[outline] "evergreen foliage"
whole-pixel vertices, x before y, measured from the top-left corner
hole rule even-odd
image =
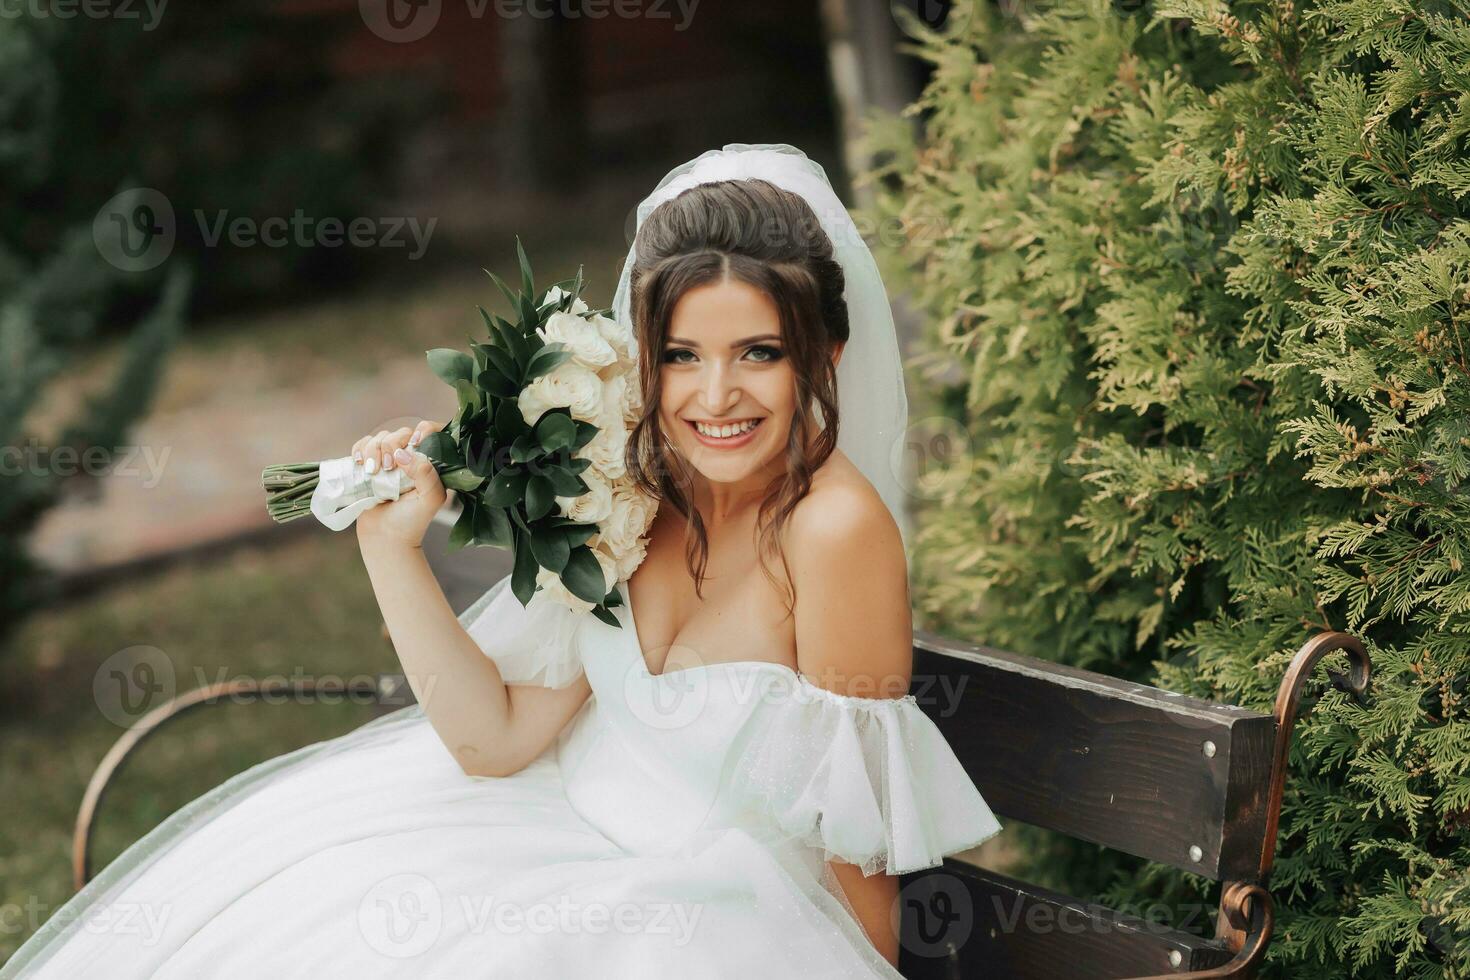
[[[891,287],[904,287],[931,326],[914,375],[969,438],[968,451],[948,465],[970,470],[922,505],[914,566],[917,612],[934,628],[1186,693],[1270,711],[1286,664],[1312,632],[1342,628],[1364,638],[1376,663],[1372,689],[1361,706],[1314,674],[1292,752],[1272,886],[1279,912],[1265,977],[1463,977],[1470,968],[1470,474],[1470,6],[1462,0],[1354,0],[1023,3],[957,4],[941,34],[907,18],[911,52],[933,65],[931,81],[903,118],[871,116],[864,143],[883,163],[867,175],[878,195],[870,213]],[[1025,874],[1134,911],[1162,901],[1186,928],[1212,932],[1217,884],[1019,827]],[[1209,911],[1183,922],[1191,902]]]

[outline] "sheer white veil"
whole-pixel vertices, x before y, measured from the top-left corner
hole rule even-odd
[[[697,184],[720,180],[760,178],[803,197],[833,244],[834,254],[843,269],[851,332],[837,369],[839,425],[838,445],[875,487],[890,510],[907,545],[911,536],[905,487],[909,486],[903,442],[909,420],[901,354],[889,300],[870,250],[821,166],[791,144],[731,144],[707,152],[671,170],[637,208],[637,229],[657,206]],[[613,312],[620,322],[632,324],[630,277],[637,251],[636,232],[615,293]]]

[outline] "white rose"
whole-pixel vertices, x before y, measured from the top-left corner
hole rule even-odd
[[[616,481],[612,487],[612,503],[610,516],[600,524],[596,542],[598,547],[603,547],[619,559],[620,570],[629,574],[641,559],[624,559],[625,555],[634,552],[641,554],[641,549],[646,543],[644,539],[656,514],[656,502],[640,490],[630,478]]]
[[[636,377],[630,376],[620,392],[621,398],[620,410],[626,424],[631,425],[637,422],[644,409],[641,387]]]
[[[627,581],[646,558],[647,538],[640,538],[635,540],[631,546],[612,555],[608,551],[609,546],[605,541],[594,546],[594,554],[605,556],[614,564],[617,581]]]
[[[598,433],[575,455],[591,460],[591,468],[609,480],[619,479],[627,473],[625,459],[628,431],[621,417],[604,412],[594,423],[598,426]]]
[[[591,324],[595,326],[600,335],[616,353],[619,358],[625,360],[631,360],[631,330],[625,325],[605,315],[599,314],[591,318]]]
[[[523,417],[528,424],[535,425],[542,413],[551,408],[569,407],[574,418],[592,422],[601,411],[603,398],[602,393],[603,382],[594,372],[573,360],[569,360],[537,378],[523,389],[517,399]]]
[[[567,292],[557,285],[548,290],[545,296],[545,302],[557,302],[567,295]],[[590,308],[587,303],[579,298],[572,303],[571,312],[575,314],[582,314],[588,312]]]
[[[601,526],[613,513],[613,495],[611,485],[589,467],[579,475],[588,485],[590,490],[574,497],[556,496],[556,500],[560,513],[580,523],[595,524]]]
[[[551,315],[545,324],[537,329],[538,335],[546,342],[559,342],[565,344],[572,354],[571,359],[594,371],[616,363],[619,355],[593,325],[582,317],[571,313],[559,312]]]

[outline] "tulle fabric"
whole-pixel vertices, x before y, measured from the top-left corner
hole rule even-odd
[[[562,688],[572,683],[584,673],[575,637],[586,615],[549,598],[545,590],[536,591],[528,604],[522,605],[510,588],[511,576],[506,575],[462,613],[458,618],[469,634],[486,654],[492,657],[505,682]]]
[[[735,793],[748,794],[786,835],[823,851],[823,858],[858,865],[866,877],[878,873],[898,874],[938,866],[946,855],[974,847],[998,833],[1002,827],[931,719],[924,714],[913,695],[895,698],[849,696],[831,692],[794,673],[776,672],[753,736],[733,766]]]

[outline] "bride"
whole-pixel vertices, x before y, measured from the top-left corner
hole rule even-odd
[[[907,416],[892,316],[872,259],[820,167],[791,146],[730,144],[674,169],[639,208],[639,226],[613,307],[635,332],[644,411],[627,440],[626,467],[658,505],[642,563],[620,586],[619,629],[537,595],[523,607],[502,579],[456,618],[432,575],[419,543],[446,494],[431,464],[412,448],[436,423],[363,438],[354,448],[366,467],[407,468],[415,489],[359,515],[357,535],[372,586],[418,704],[250,769],[183,808],[108,866],[0,969],[0,978],[403,977],[705,977],[898,978],[898,877],[994,836],[1001,826],[909,689],[912,651],[901,486],[890,458]]]

